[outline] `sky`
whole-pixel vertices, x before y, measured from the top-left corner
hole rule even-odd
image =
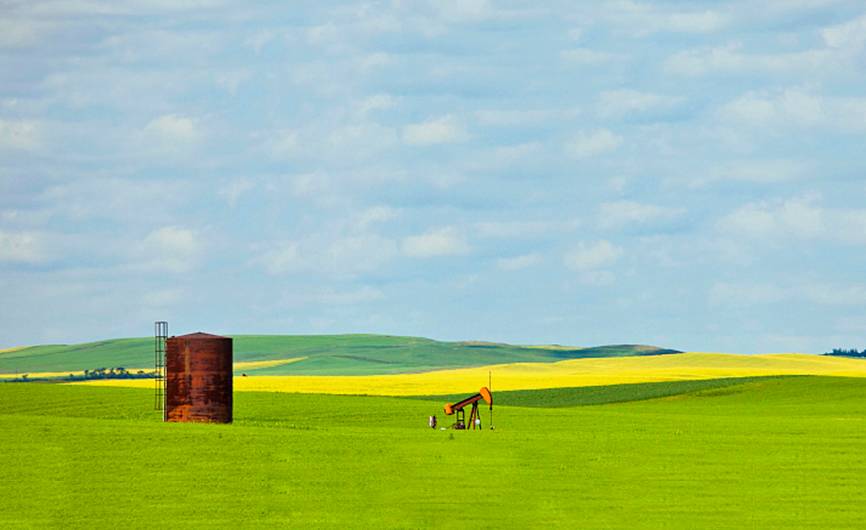
[[[642,343],[693,351],[766,352],[823,352],[835,347],[866,347],[866,6],[861,0],[526,2],[486,1],[298,2],[0,0],[0,347],[152,335],[153,320],[169,320],[171,333],[382,333],[436,338],[581,345]]]

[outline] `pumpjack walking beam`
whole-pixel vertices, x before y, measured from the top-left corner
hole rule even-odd
[[[465,421],[465,407],[471,404],[470,421],[473,429],[476,429],[475,420],[480,418],[480,414],[478,408],[478,403],[482,400],[488,403],[492,412],[493,401],[492,394],[487,387],[482,387],[477,394],[466,398],[454,404],[445,404],[444,409],[445,415],[452,415],[456,413],[456,420],[455,427],[459,429],[463,429],[467,428]]]

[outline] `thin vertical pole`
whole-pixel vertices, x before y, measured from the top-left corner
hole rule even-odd
[[[492,370],[489,370],[489,376],[488,389],[491,394],[491,403],[489,404],[490,424],[490,429],[492,430],[494,429],[493,418],[493,403],[492,380]]]

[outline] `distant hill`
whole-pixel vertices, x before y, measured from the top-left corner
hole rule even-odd
[[[236,371],[252,375],[350,375],[402,373],[513,362],[551,362],[567,359],[595,357],[612,357],[673,354],[678,351],[642,345],[615,345],[583,348],[554,345],[540,346],[524,346],[476,341],[446,342],[417,337],[359,334],[342,335],[234,335],[234,357]],[[105,367],[123,367],[129,369],[149,368],[153,366],[153,338],[128,338],[69,345],[43,345],[0,351],[0,374],[36,372],[68,372]]]

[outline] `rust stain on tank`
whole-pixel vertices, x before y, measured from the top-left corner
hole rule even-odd
[[[233,343],[231,338],[199,332],[181,336],[169,337],[166,342],[165,420],[172,422],[203,422],[232,423],[232,381]]]

